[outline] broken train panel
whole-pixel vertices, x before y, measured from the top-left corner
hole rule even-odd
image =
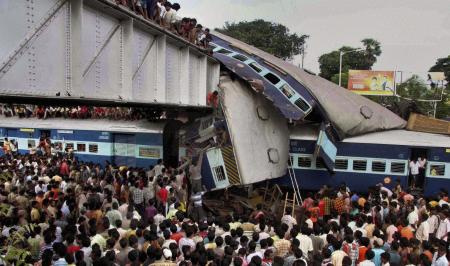
[[[219,84],[220,106],[217,115],[197,119],[185,132],[185,142],[190,144],[191,148],[208,146],[203,157],[202,172],[203,184],[209,189],[220,189],[235,185],[246,185],[284,176],[287,170],[287,164],[289,157],[289,131],[287,127],[287,121],[276,107],[262,95],[252,90],[247,83],[241,80],[233,80],[227,75],[223,75]]]

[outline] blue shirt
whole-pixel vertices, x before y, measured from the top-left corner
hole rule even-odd
[[[385,252],[383,249],[378,248],[375,248],[371,250],[375,253],[374,259],[373,257],[373,261],[375,265],[376,266],[381,266],[381,254]]]

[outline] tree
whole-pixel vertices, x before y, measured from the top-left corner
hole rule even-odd
[[[381,55],[381,46],[379,42],[373,39],[368,38],[360,41],[363,45],[363,50],[359,51],[355,51],[343,56],[342,65],[342,73],[347,73],[349,69],[370,70],[375,62],[377,61],[377,57]],[[320,73],[319,75],[324,78],[332,81],[338,84],[338,78],[332,76],[339,75],[339,64],[340,52],[346,52],[355,50],[359,48],[344,46],[339,49],[319,56]],[[342,84],[347,84],[347,79],[344,80],[344,76],[342,76]]]
[[[416,75],[413,75],[412,77],[397,86],[396,90],[399,97],[390,97],[368,96],[368,98],[385,106],[405,119],[408,119],[409,112],[414,112],[432,116],[434,112],[434,101],[421,101],[424,100],[440,100],[441,88],[430,88],[425,81]],[[445,95],[443,101],[438,102],[436,110],[436,118],[447,118],[450,114],[450,109]]]
[[[445,118],[449,118],[450,116],[450,55],[446,56],[448,57],[438,58],[436,61],[435,65],[432,66],[429,71],[432,72],[444,72],[446,79],[447,84],[444,90],[443,97],[442,101],[438,102],[436,110],[436,116],[438,117]],[[438,88],[436,88],[440,93],[440,88],[438,84]]]
[[[310,36],[306,35],[299,36],[295,33],[291,34],[288,28],[284,25],[267,21],[260,19],[252,21],[244,21],[236,23],[232,23],[226,22],[222,29],[215,29],[218,31],[231,37],[235,38],[258,48],[285,60],[287,59],[291,59],[295,56],[303,52],[303,46],[306,39]]]

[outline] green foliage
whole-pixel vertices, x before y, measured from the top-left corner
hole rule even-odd
[[[434,111],[434,102],[424,102],[419,100],[436,100],[440,99],[441,92],[441,88],[429,88],[423,79],[414,74],[413,76],[401,84],[397,85],[397,93],[401,98],[393,97],[383,97],[375,96],[367,97],[372,100],[386,106],[393,106],[399,102],[410,101],[418,108],[418,112],[427,115],[432,116]],[[443,101],[439,102],[436,109],[436,118],[447,118],[450,114],[447,95],[446,97],[445,95]],[[448,95],[449,91],[448,86],[446,90]]]
[[[443,99],[442,101],[438,103],[437,107],[436,116],[442,118],[446,118],[450,117],[450,54],[446,57],[437,59],[435,65],[432,66],[429,71],[432,72],[444,72],[446,79],[447,83],[446,87],[444,91]]]
[[[0,206],[0,217],[5,216],[7,215],[11,206],[9,204],[1,203]]]
[[[20,230],[11,234],[7,241],[6,245],[0,247],[0,256],[3,260],[11,265],[21,266],[26,265],[26,258],[31,254],[26,248],[26,240],[23,234],[24,230]]]
[[[345,88],[349,87],[348,86],[348,72],[342,73],[341,76],[341,86]],[[331,77],[331,81],[335,83],[335,84],[339,84],[339,74],[335,74]]]
[[[1,182],[5,182],[9,180],[11,180],[12,176],[12,173],[8,171],[6,172],[1,172],[0,175],[0,180]]]
[[[381,46],[379,42],[373,39],[368,38],[360,41],[363,45],[363,50],[349,53],[343,55],[342,64],[342,73],[347,73],[349,69],[370,70],[375,62],[377,61],[377,57],[381,55]],[[356,50],[357,48],[346,46],[344,46],[339,49],[322,55],[319,58],[320,76],[326,79],[331,80],[336,83],[338,83],[338,79],[335,81],[332,79],[334,75],[339,74],[339,63],[340,51],[345,52]]]
[[[217,31],[242,41],[283,59],[291,59],[295,56],[303,52],[303,45],[308,37],[308,35],[302,35],[300,36],[295,33],[291,34],[288,28],[284,25],[263,20],[264,19],[259,19],[252,21],[244,21],[236,23],[232,23],[226,22],[222,29],[216,29]]]

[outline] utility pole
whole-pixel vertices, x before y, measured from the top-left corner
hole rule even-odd
[[[305,45],[303,42],[302,47],[302,55],[301,68],[303,69],[304,68],[304,64],[305,50]]]
[[[341,86],[341,82],[342,68],[342,59],[343,55],[348,53],[364,50],[363,48],[357,48],[357,49],[346,51],[340,51],[339,66],[339,86]]]

